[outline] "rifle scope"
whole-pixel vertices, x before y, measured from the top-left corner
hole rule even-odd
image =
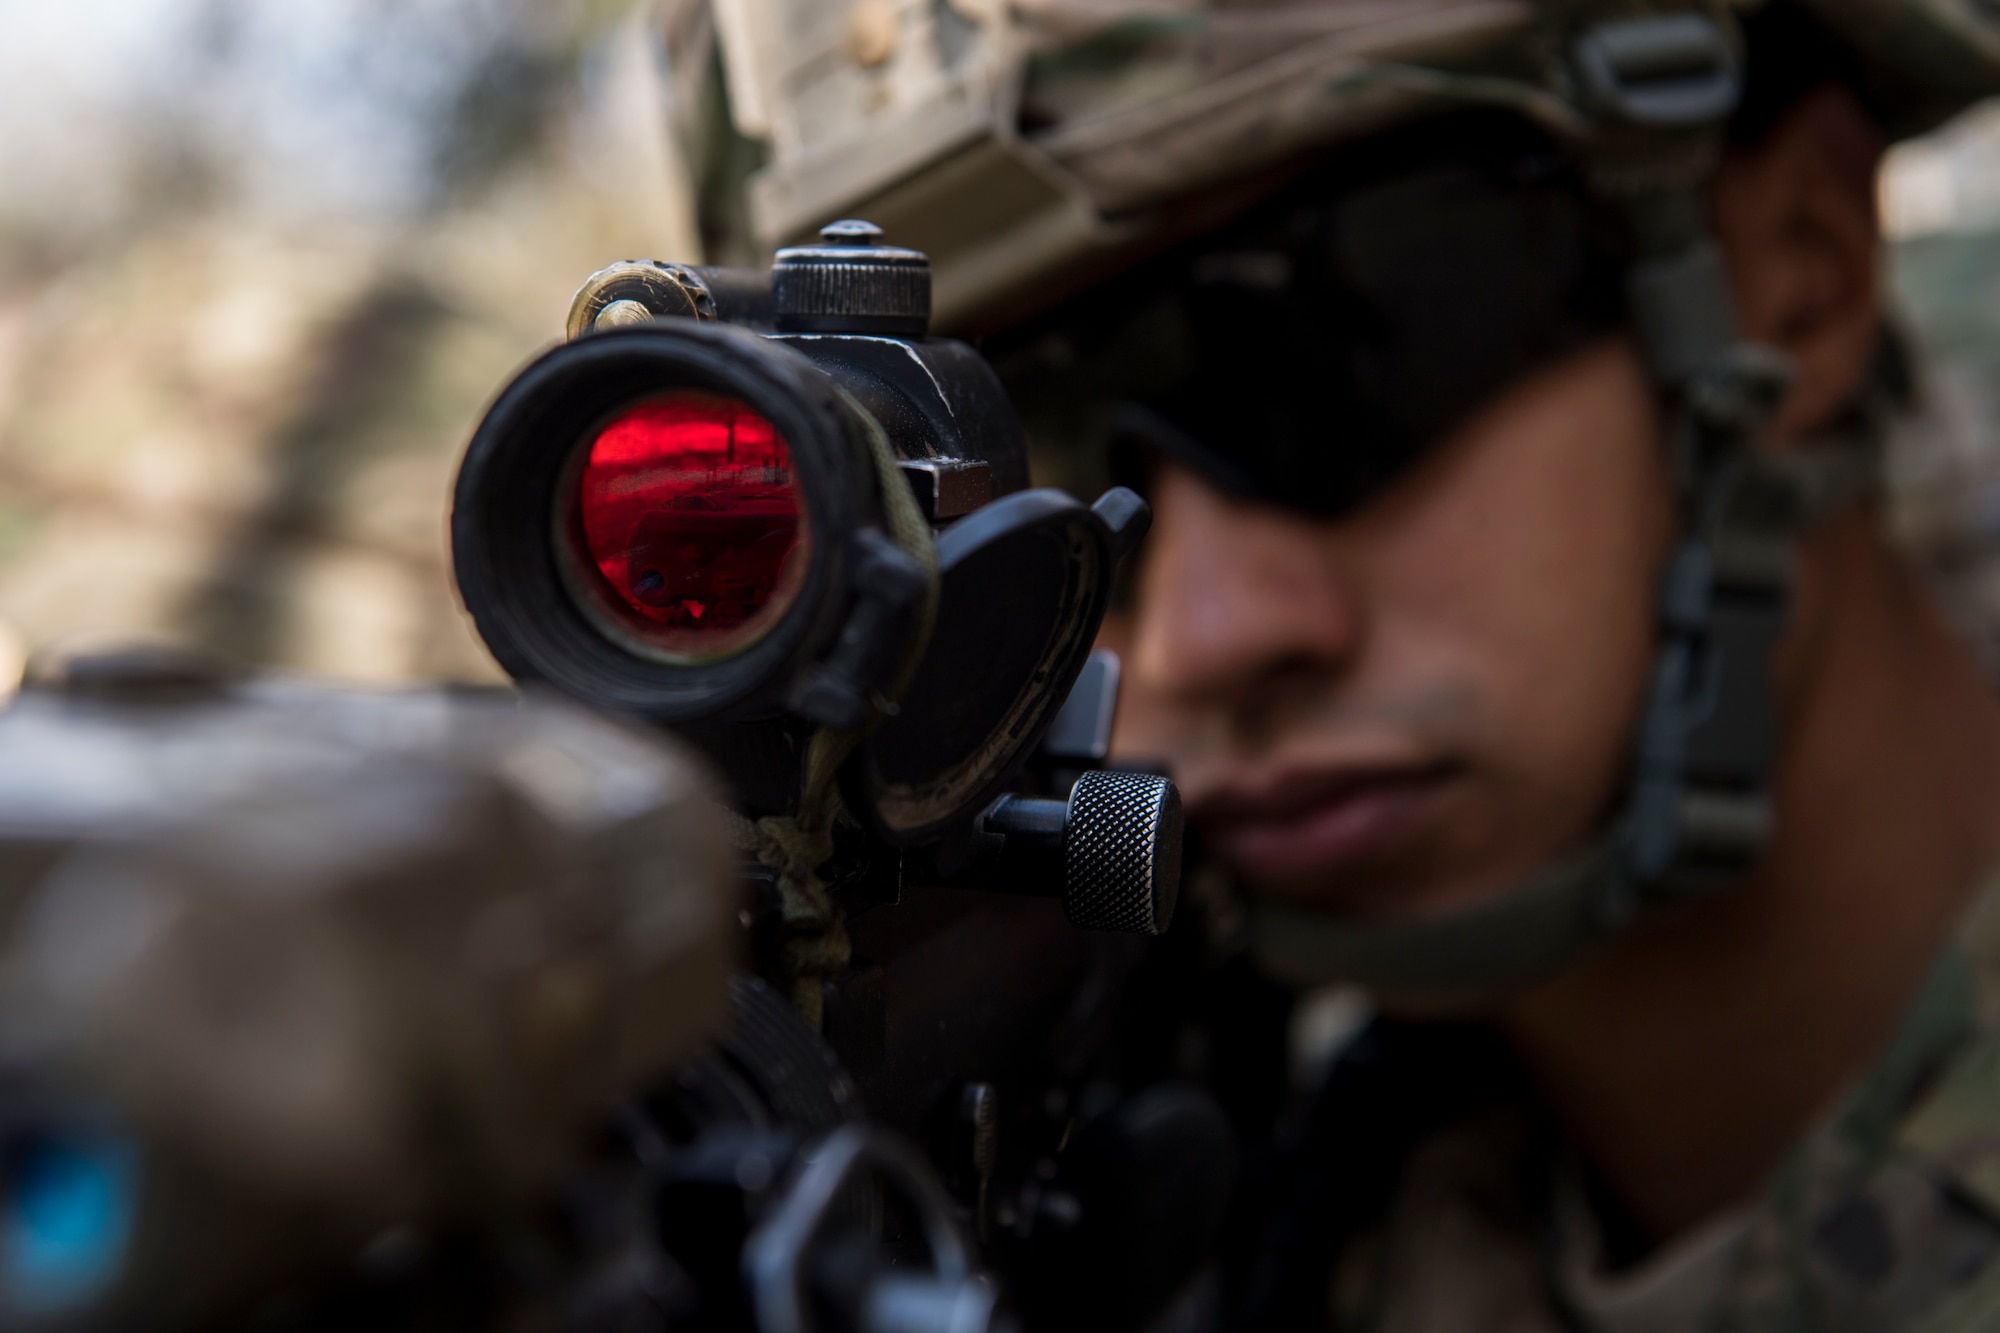
[[[1119,488],[1089,507],[1056,490],[1030,490],[1020,428],[996,376],[969,345],[928,336],[930,267],[921,252],[889,246],[869,223],[831,225],[817,244],[780,251],[769,275],[643,262],[620,264],[592,276],[571,307],[570,341],[538,359],[501,392],[471,442],[457,485],[451,533],[460,592],[489,648],[515,678],[546,682],[593,705],[660,721],[689,735],[720,763],[752,814],[783,813],[796,802],[804,743],[813,728],[872,729],[841,775],[848,808],[892,844],[926,843],[983,811],[1044,735],[1081,671],[1106,606],[1115,565],[1147,526],[1144,502]],[[891,537],[904,495],[915,502],[934,542],[938,602],[912,677],[931,576],[922,551]]]

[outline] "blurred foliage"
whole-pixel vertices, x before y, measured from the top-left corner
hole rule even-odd
[[[194,640],[246,661],[362,679],[483,678],[494,672],[452,599],[443,534],[452,469],[484,402],[523,359],[558,336],[570,293],[585,274],[618,257],[692,257],[692,229],[676,189],[649,11],[623,0],[165,0],[0,0],[0,492],[0,631],[33,645],[131,638]]]

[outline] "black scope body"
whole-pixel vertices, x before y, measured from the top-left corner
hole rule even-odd
[[[824,728],[862,737],[840,773],[845,805],[878,839],[899,847],[979,843],[975,822],[1031,760],[1083,670],[1109,598],[1116,563],[1142,536],[1150,514],[1135,494],[1116,488],[1090,507],[1059,491],[1030,489],[1021,427],[995,374],[971,345],[928,335],[930,269],[922,253],[887,245],[872,225],[846,221],[823,230],[820,244],[780,251],[769,274],[644,262],[618,264],[591,277],[571,307],[568,342],[541,356],[500,393],[471,443],[458,480],[451,528],[463,602],[503,668],[596,706],[666,724],[696,742],[723,768],[748,815],[783,814],[796,808],[810,736]],[[1133,817],[1178,839],[1177,806],[1151,799]],[[953,868],[972,854],[962,847],[924,862]]]

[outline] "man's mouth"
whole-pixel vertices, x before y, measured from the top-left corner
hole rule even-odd
[[[1249,791],[1220,794],[1193,811],[1214,849],[1250,880],[1275,886],[1306,885],[1386,853],[1430,814],[1463,773],[1457,764],[1437,763],[1428,765],[1298,775]]]

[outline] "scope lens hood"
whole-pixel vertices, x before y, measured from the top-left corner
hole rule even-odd
[[[843,776],[847,806],[890,842],[908,846],[932,840],[986,807],[1042,737],[1080,674],[1109,601],[1115,567],[1113,536],[1101,515],[1058,489],[1031,489],[1004,496],[951,525],[937,539],[941,591],[937,619],[918,671],[895,712],[850,762]]]
[[[669,723],[770,715],[797,672],[837,637],[849,600],[847,535],[876,520],[875,490],[848,411],[827,374],[784,345],[728,325],[672,319],[590,333],[540,356],[503,389],[473,437],[457,479],[451,527],[455,575],[466,607],[493,656],[516,679],[542,681],[596,706]]]

